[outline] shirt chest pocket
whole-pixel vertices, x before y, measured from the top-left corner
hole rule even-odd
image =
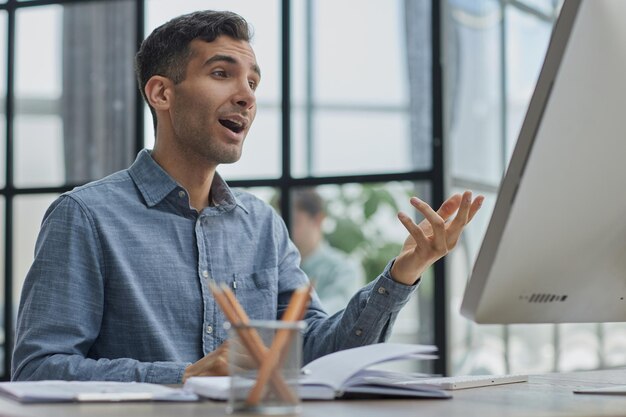
[[[277,315],[277,293],[278,289],[277,276],[277,268],[270,268],[249,273],[238,273],[234,274],[232,287],[239,302],[242,305],[250,319],[255,320],[275,320]]]

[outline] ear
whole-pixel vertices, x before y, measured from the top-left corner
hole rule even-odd
[[[151,106],[156,110],[168,110],[171,104],[172,87],[173,83],[166,77],[156,75],[151,77],[146,84],[144,91],[147,99]]]

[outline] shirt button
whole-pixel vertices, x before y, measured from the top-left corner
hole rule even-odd
[[[386,289],[383,287],[379,287],[377,291],[380,294],[384,294],[386,293]]]
[[[208,327],[207,325],[206,331],[208,334],[212,334],[213,332],[213,328],[210,324]]]
[[[357,336],[361,336],[363,332],[362,329],[357,329],[355,332],[355,333]]]
[[[208,278],[209,276],[209,274],[207,270],[203,270],[205,271],[202,271],[202,275],[204,278]]]
[[[181,190],[178,194],[180,198],[184,198],[186,195],[186,193],[185,192]]]

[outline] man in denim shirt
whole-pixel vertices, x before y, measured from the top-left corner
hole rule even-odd
[[[293,291],[307,283],[307,276],[298,268],[299,256],[282,221],[269,206],[248,193],[231,190],[216,172],[217,165],[239,160],[243,142],[256,114],[255,90],[261,80],[246,21],[234,13],[205,11],[181,16],[159,27],[144,41],[135,61],[139,84],[153,116],[157,138],[152,153],[144,149],[130,168],[62,195],[46,212],[36,246],[34,262],[25,281],[19,309],[12,373],[13,380],[38,380],[49,379],[140,381],[177,384],[194,375],[222,375],[227,373],[224,319],[207,286],[210,279],[228,284],[252,319],[275,319],[281,317]],[[468,192],[449,198],[437,212],[415,197],[410,201],[427,219],[417,226],[405,213],[397,216],[410,233],[401,252],[372,283],[357,292],[343,313],[329,318],[315,296],[306,315],[307,328],[304,338],[304,361],[338,350],[386,340],[400,308],[407,302],[423,271],[454,247],[465,224],[474,216],[483,199]]]

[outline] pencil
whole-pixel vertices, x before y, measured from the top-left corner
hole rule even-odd
[[[212,281],[209,285],[216,301],[224,313],[225,317],[234,327],[244,346],[250,353],[255,362],[260,366],[264,359],[268,350],[263,343],[259,335],[254,329],[247,328],[241,328],[240,325],[246,325],[250,323],[247,315],[230,290],[226,287],[227,292],[221,289]],[[297,401],[297,397],[286,383],[281,374],[274,372],[271,376],[271,382],[280,397],[293,404]]]
[[[255,385],[250,392],[247,399],[247,403],[251,405],[256,405],[261,400],[270,375],[275,372],[285,358],[285,349],[289,344],[294,335],[294,331],[299,331],[296,329],[280,329],[277,332],[272,344],[263,361],[260,367]],[[282,319],[285,322],[295,322],[302,319],[306,311],[310,298],[311,286],[309,286],[299,288],[293,293],[287,308]]]

